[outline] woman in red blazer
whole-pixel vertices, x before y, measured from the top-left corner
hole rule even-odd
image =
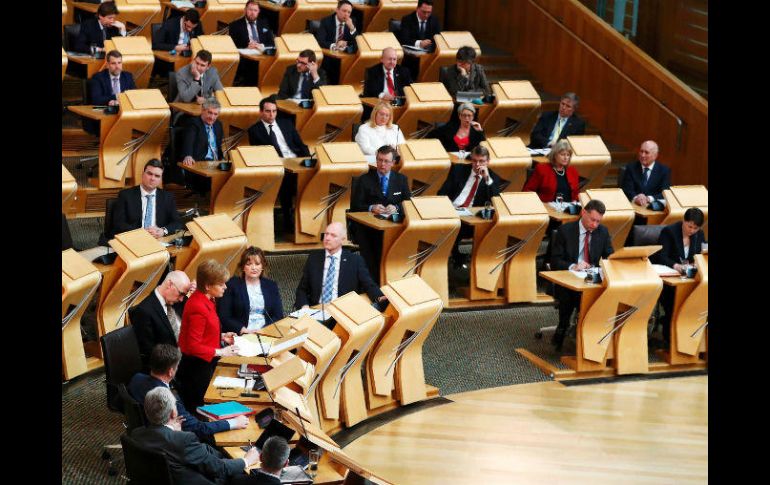
[[[559,140],[553,147],[548,156],[549,163],[540,163],[535,166],[533,174],[525,184],[523,190],[536,192],[542,202],[553,202],[558,194],[562,194],[564,202],[578,201],[579,185],[579,176],[577,170],[569,165],[573,151],[567,140]]]
[[[180,389],[179,394],[186,408],[192,410],[203,404],[203,399],[219,357],[236,355],[237,347],[233,345],[235,333],[230,332],[222,333],[214,299],[219,298],[224,294],[229,273],[225,266],[212,259],[202,263],[197,270],[197,289],[187,301],[183,312],[178,343],[183,355],[176,376]],[[222,348],[222,342],[227,343],[227,347]]]

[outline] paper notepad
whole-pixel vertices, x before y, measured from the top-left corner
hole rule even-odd
[[[678,276],[681,274],[674,269],[665,265],[657,264],[652,265],[653,268],[659,276]]]
[[[213,385],[217,388],[245,388],[246,384],[246,379],[230,377],[221,376],[217,376],[214,380]]]
[[[267,354],[271,344],[263,339],[261,344],[255,335],[246,335],[244,336],[234,336],[234,343],[238,348],[238,355],[244,357],[253,357]]]

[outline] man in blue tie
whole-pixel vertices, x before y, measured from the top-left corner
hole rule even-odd
[[[200,117],[193,118],[184,129],[180,154],[181,162],[186,166],[193,166],[196,161],[211,161],[222,160],[223,154],[221,147],[223,138],[223,130],[222,123],[217,119],[219,115],[221,106],[215,98],[209,98],[202,104]],[[195,191],[202,194],[209,190],[209,179],[183,170],[187,185]]]
[[[302,277],[296,291],[295,308],[307,308],[311,305],[326,304],[352,291],[359,293],[367,293],[371,301],[384,302],[386,298],[372,279],[361,256],[341,247],[347,238],[345,226],[338,222],[332,222],[326,228],[323,240],[324,250],[313,251],[307,258]]]
[[[670,188],[670,168],[657,161],[658,146],[654,141],[649,140],[642,143],[638,155],[638,160],[628,164],[622,177],[621,187],[627,198],[635,204],[644,207],[656,200],[663,199],[662,191]]]
[[[377,149],[376,158],[376,170],[371,170],[358,178],[351,196],[351,210],[355,212],[370,212],[381,218],[387,218],[402,212],[401,205],[404,200],[409,200],[411,195],[407,177],[397,172],[392,171],[396,155],[396,150],[387,144]],[[379,281],[380,258],[382,250],[382,232],[360,224],[354,224],[354,238],[374,280]]]
[[[112,234],[105,234],[107,240],[111,239],[114,235],[134,229],[144,228],[156,239],[178,231],[183,227],[177,210],[173,194],[158,188],[161,182],[163,174],[163,163],[156,159],[151,159],[145,164],[140,185],[120,191],[112,210]]]

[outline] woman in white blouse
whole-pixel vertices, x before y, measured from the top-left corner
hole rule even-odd
[[[370,120],[359,127],[355,140],[359,145],[365,155],[375,155],[378,148],[384,145],[389,145],[398,150],[398,146],[406,141],[398,125],[392,123],[393,115],[393,109],[389,101],[381,101],[374,108]]]

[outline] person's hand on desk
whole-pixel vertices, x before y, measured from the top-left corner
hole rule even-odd
[[[570,269],[576,271],[584,271],[592,267],[592,265],[584,261],[581,261],[571,266]]]
[[[389,92],[385,91],[386,92],[381,93],[379,97],[384,100],[389,101],[393,101],[391,100],[395,99],[395,96],[391,95]]]
[[[387,211],[386,207],[380,204],[376,204],[371,207],[371,212],[376,215],[378,215],[386,213]]]
[[[380,303],[387,301],[387,296],[383,295],[384,296],[378,297],[377,301]]]
[[[385,207],[386,213],[390,215],[395,213],[397,212],[397,208],[395,205],[391,204],[390,204]]]
[[[155,238],[158,239],[165,236],[163,229],[155,226],[152,226],[145,229]]]
[[[116,100],[111,100],[108,102],[108,106],[112,106],[117,105],[120,103]]]
[[[259,462],[259,449],[255,447],[251,447],[248,451],[244,456],[243,459],[245,463],[247,468],[252,466],[258,462]]]
[[[219,357],[223,357],[236,356],[239,349],[236,345],[230,345],[219,349],[215,349],[215,356]]]
[[[190,167],[194,166],[195,161],[192,156],[187,156],[182,160],[182,164],[185,166],[190,166]]]
[[[250,49],[257,49],[261,51],[264,50],[264,45],[255,41],[251,40],[248,44],[247,48]]]
[[[183,44],[177,44],[174,49],[177,53],[178,54],[182,52],[187,51],[191,49],[189,45]]]
[[[225,342],[225,343],[229,345],[233,345],[236,334],[235,332],[223,332],[221,335],[221,340]]]
[[[339,41],[337,41],[334,45],[334,49],[331,50],[335,50],[339,51],[344,50],[347,46],[347,41],[341,40]]]
[[[424,49],[428,49],[432,44],[433,43],[432,40],[429,39],[425,39],[420,41],[420,48]]]
[[[227,420],[230,425],[230,430],[237,429],[245,429],[248,425],[249,420],[247,416],[241,415]]]
[[[648,197],[644,194],[641,194],[641,193],[636,195],[633,199],[633,203],[640,206],[644,207],[648,205],[649,201]]]

